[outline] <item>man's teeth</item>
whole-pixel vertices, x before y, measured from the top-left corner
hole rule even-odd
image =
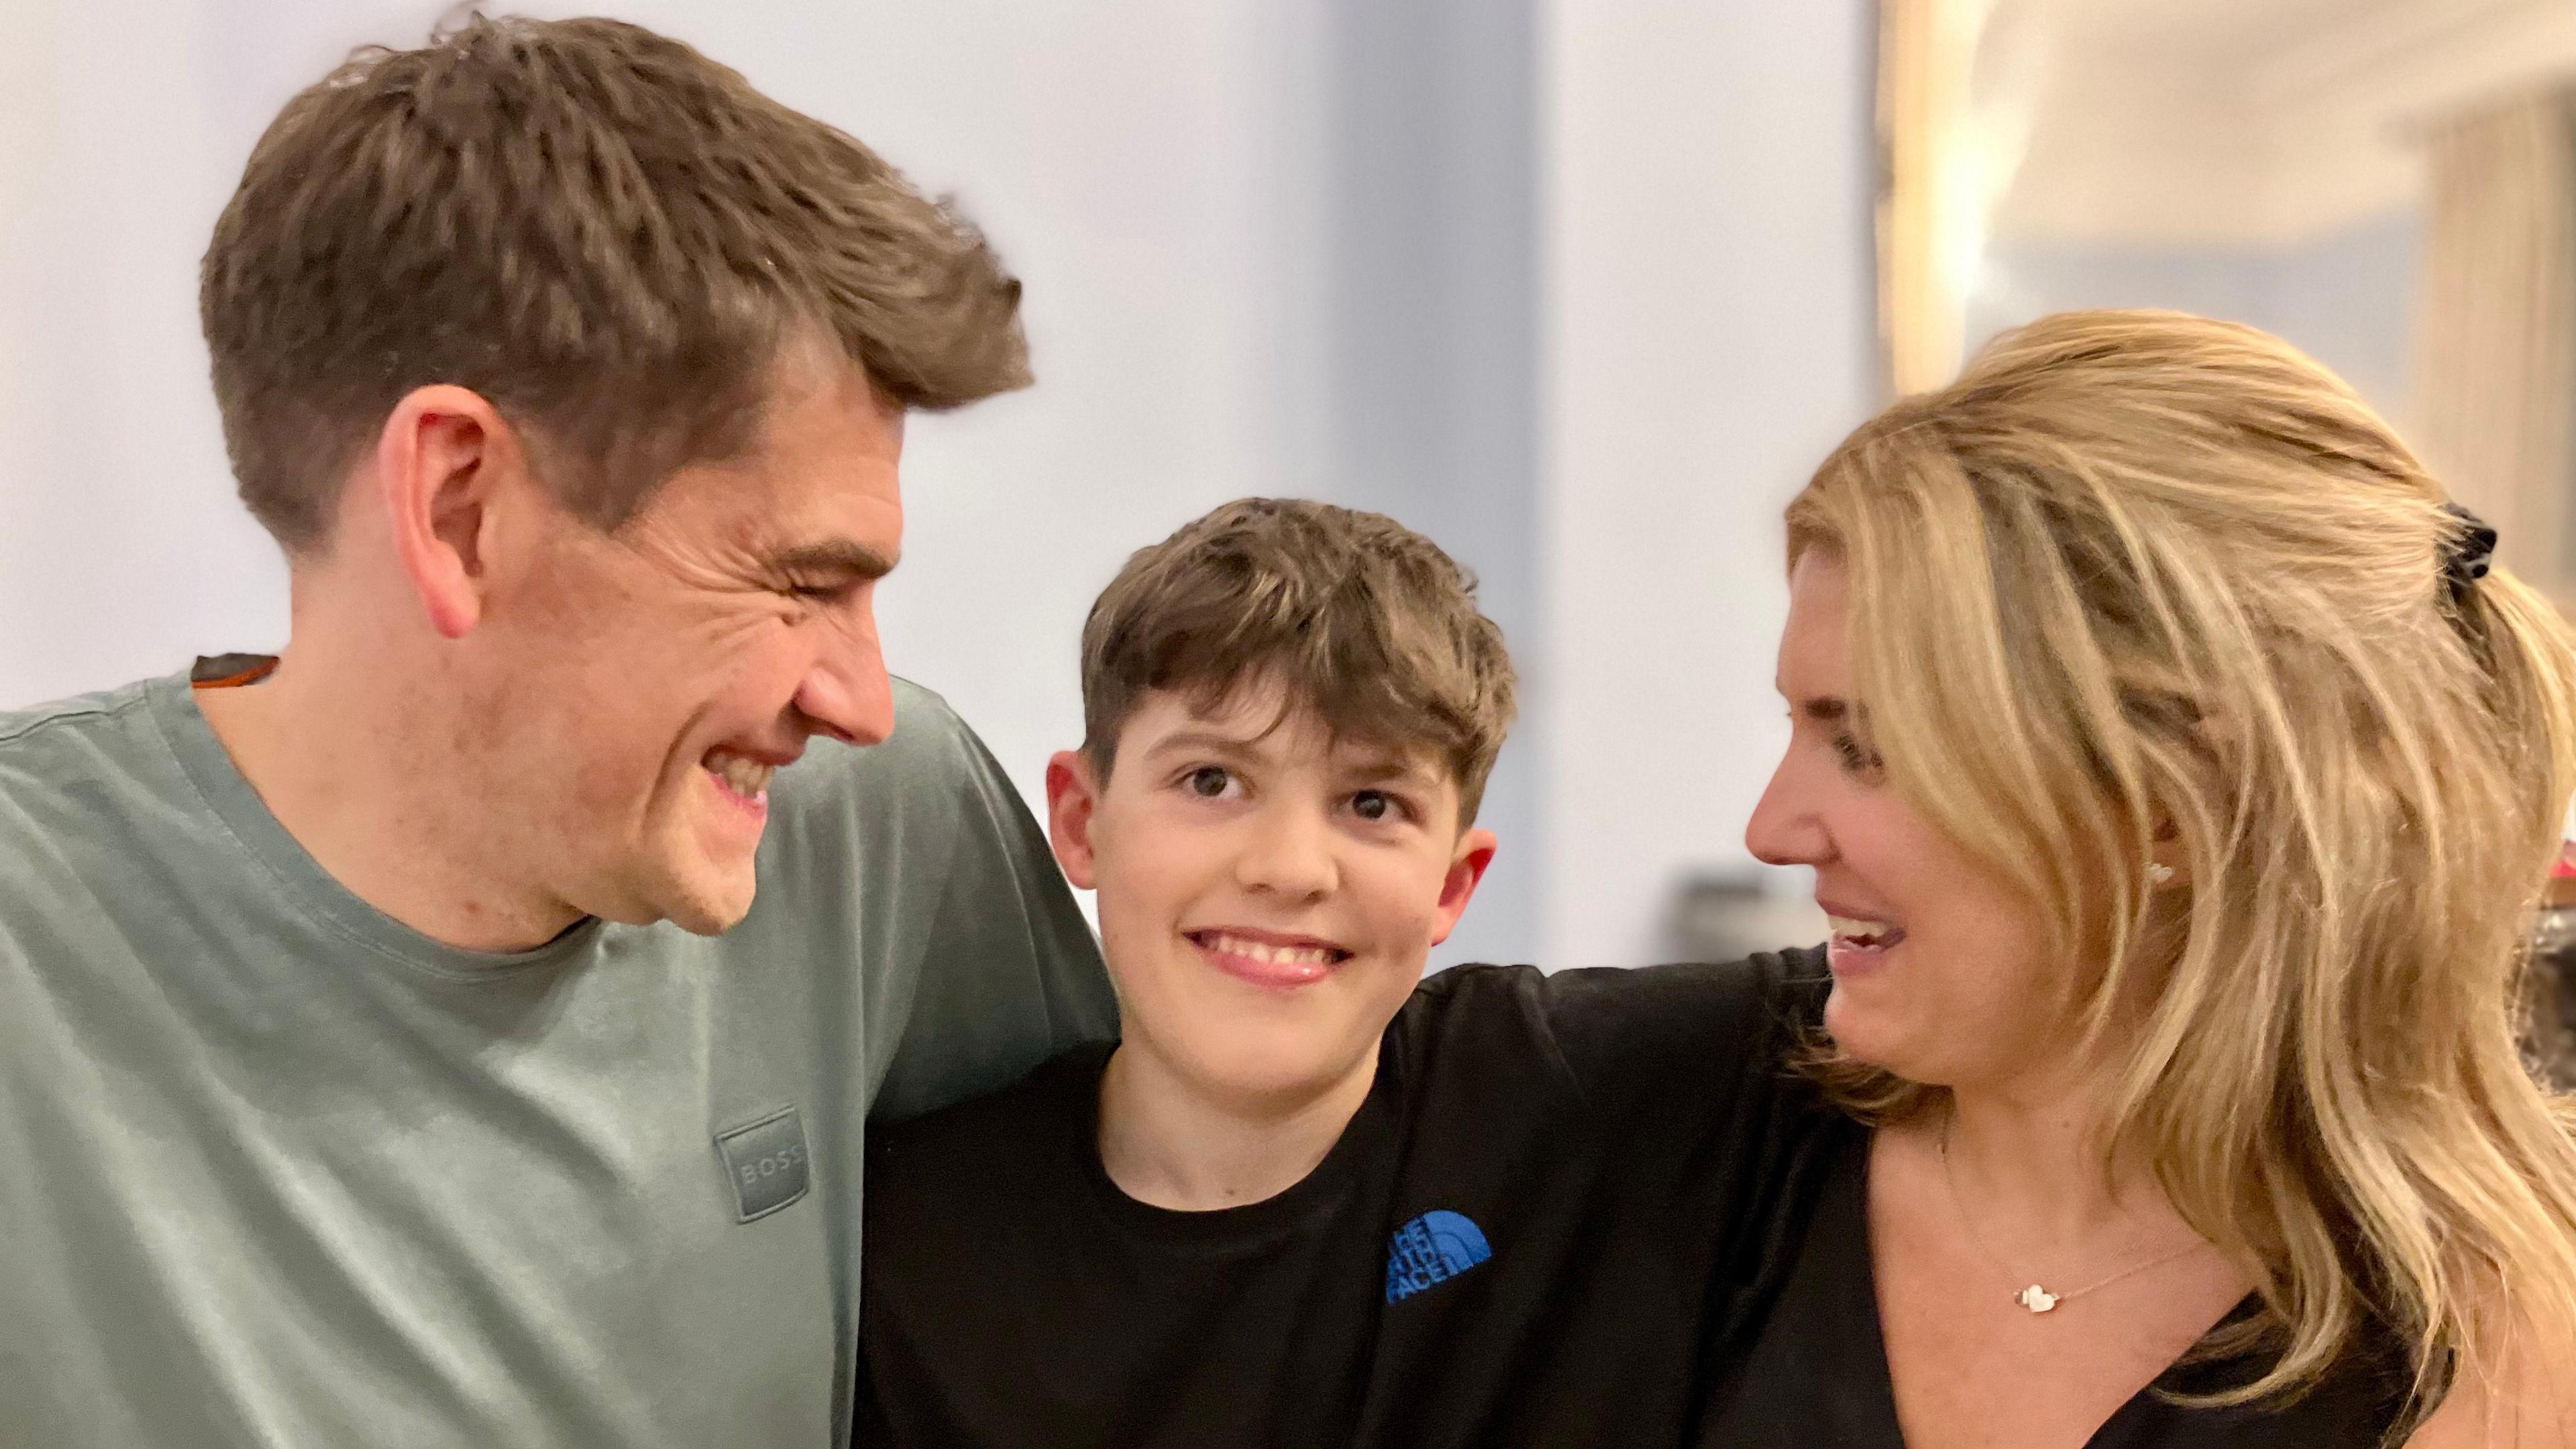
[[[1861,942],[1872,941],[1892,933],[1894,928],[1890,923],[1828,915],[1830,929],[1835,936]]]
[[[1344,954],[1331,948],[1318,946],[1282,946],[1223,933],[1215,933],[1207,938],[1210,948],[1222,954],[1235,955],[1258,962],[1274,964],[1329,965]]]
[[[731,753],[708,756],[705,767],[736,793],[752,799],[763,798],[777,766]]]

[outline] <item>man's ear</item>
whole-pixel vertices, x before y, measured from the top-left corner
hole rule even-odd
[[[1096,889],[1096,861],[1091,831],[1100,790],[1088,753],[1080,750],[1066,750],[1051,756],[1045,775],[1051,847],[1068,880],[1079,889]]]
[[[486,601],[495,522],[494,499],[507,481],[524,478],[527,463],[516,432],[486,399],[466,388],[441,384],[414,389],[395,404],[381,429],[375,451],[376,485],[396,554],[432,625],[443,638],[461,638],[479,623]]]
[[[1444,942],[1453,931],[1498,849],[1498,840],[1493,832],[1476,827],[1462,833],[1444,882],[1431,942],[1435,946]]]

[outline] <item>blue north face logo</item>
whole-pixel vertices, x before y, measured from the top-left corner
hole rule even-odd
[[[1391,1238],[1386,1271],[1385,1301],[1392,1304],[1489,1260],[1491,1249],[1480,1228],[1465,1215],[1445,1210],[1429,1211],[1401,1226]]]

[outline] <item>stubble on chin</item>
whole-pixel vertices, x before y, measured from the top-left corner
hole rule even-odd
[[[719,936],[745,920],[758,893],[754,856],[735,861],[712,859],[690,843],[665,837],[642,865],[647,876],[643,895],[656,916],[694,935]]]

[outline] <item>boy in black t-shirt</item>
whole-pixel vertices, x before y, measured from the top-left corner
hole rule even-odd
[[[924,1446],[1677,1444],[1704,1362],[1771,1255],[1734,1242],[1725,1225],[1772,1205],[1742,1201],[1808,1134],[1782,1127],[1798,1096],[1777,1069],[1816,994],[1812,961],[1540,976],[1527,968],[1462,967],[1422,980],[1427,953],[1459,920],[1497,845],[1474,811],[1513,710],[1514,675],[1498,629],[1476,610],[1470,581],[1441,550],[1386,518],[1310,502],[1248,500],[1223,507],[1134,557],[1096,603],[1082,636],[1086,742],[1048,767],[1053,846],[1075,885],[1096,890],[1104,951],[1122,1003],[1123,1042],[1061,1056],[1008,1091],[875,1134],[868,1173],[856,1442]]]

